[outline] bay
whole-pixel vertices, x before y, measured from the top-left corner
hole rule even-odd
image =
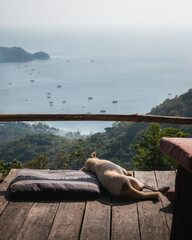
[[[21,63],[4,63],[0,64],[0,113],[100,113],[102,110],[106,113],[123,114],[132,114],[136,113],[143,114],[147,113],[154,107],[160,104],[167,98],[172,98],[185,92],[191,87],[192,79],[192,59],[191,36],[188,32],[179,33],[175,32],[169,33],[145,32],[96,32],[88,31],[84,32],[67,30],[62,32],[47,32],[43,33],[37,32],[7,32],[5,31],[1,33],[0,45],[8,47],[17,46],[21,47],[30,52],[45,51],[52,57],[47,61],[36,61]],[[113,123],[99,122],[49,122],[50,125],[61,128],[65,131],[79,131],[83,134],[87,134],[102,131]]]

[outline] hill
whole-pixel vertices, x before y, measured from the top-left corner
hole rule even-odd
[[[56,160],[56,155],[60,150],[65,149],[69,149],[72,142],[72,141],[68,140],[63,137],[61,137],[51,134],[45,134],[41,133],[41,134],[30,135],[26,135],[26,136],[19,139],[7,142],[0,145],[0,160],[4,160],[7,162],[11,161],[15,159],[21,162],[22,163],[30,161],[33,158],[37,157],[42,154],[48,157],[52,160]]]
[[[96,151],[98,157],[110,160],[127,168],[131,169],[135,168],[132,160],[134,153],[132,149],[130,149],[131,145],[140,139],[145,130],[149,127],[149,123],[135,123],[117,122],[111,127],[105,129],[105,132],[94,134],[82,140],[82,146],[91,152]],[[62,149],[69,150],[74,149],[74,145],[76,144],[75,140],[70,140],[63,137],[55,136],[51,134],[37,134],[35,135],[26,135],[25,137],[4,143],[0,144],[0,160],[10,161],[16,159],[22,162],[28,161],[42,154],[49,156],[53,161],[57,152]],[[188,117],[192,116],[192,88],[186,93],[171,99],[167,99],[161,104],[151,110],[148,114],[174,116],[184,116]],[[161,124],[161,128],[171,127],[181,129],[185,133],[189,133],[192,135],[192,125],[181,125]]]
[[[17,62],[24,62],[36,60],[46,60],[50,58],[50,57],[47,53],[41,52],[39,52],[32,54],[19,47],[14,47],[10,48],[4,47],[0,47],[0,63]]]
[[[111,128],[106,128],[104,133],[98,133],[91,136],[84,141],[84,146],[90,146],[91,149],[95,149],[97,155],[103,158],[111,160],[128,168],[133,169],[134,167],[132,160],[133,154],[133,150],[130,149],[130,146],[140,139],[145,130],[149,127],[149,123],[135,123],[117,122]],[[187,93],[183,94],[172,99],[166,99],[163,103],[156,107],[151,110],[148,114],[174,116],[192,117],[192,89],[189,89]],[[192,125],[164,124],[159,124],[163,129],[167,127],[171,127],[179,129],[185,133],[189,133],[192,135]]]
[[[47,133],[58,134],[59,131],[60,130],[53,127],[49,127],[48,125],[40,123],[34,124],[30,124],[23,122],[1,122],[0,125],[0,144],[17,139],[24,137],[25,135],[29,135],[43,133]]]

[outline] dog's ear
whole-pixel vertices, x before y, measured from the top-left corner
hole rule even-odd
[[[96,158],[96,153],[94,152],[90,155],[91,157],[92,158]]]

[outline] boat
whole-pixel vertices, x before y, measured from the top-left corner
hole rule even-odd
[[[94,98],[92,97],[88,97],[89,100],[92,100]]]
[[[105,113],[107,111],[105,110],[100,110],[100,113]]]
[[[57,88],[62,88],[62,86],[61,85],[57,85]]]
[[[119,102],[117,100],[113,100],[112,103],[115,104]]]

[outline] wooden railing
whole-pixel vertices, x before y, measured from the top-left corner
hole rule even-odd
[[[124,122],[154,122],[159,123],[180,124],[191,124],[192,126],[192,118],[190,117],[173,117],[169,116],[149,115],[144,115],[134,114],[130,115],[114,114],[0,114],[0,122],[29,121],[108,121],[117,122],[115,121]]]

